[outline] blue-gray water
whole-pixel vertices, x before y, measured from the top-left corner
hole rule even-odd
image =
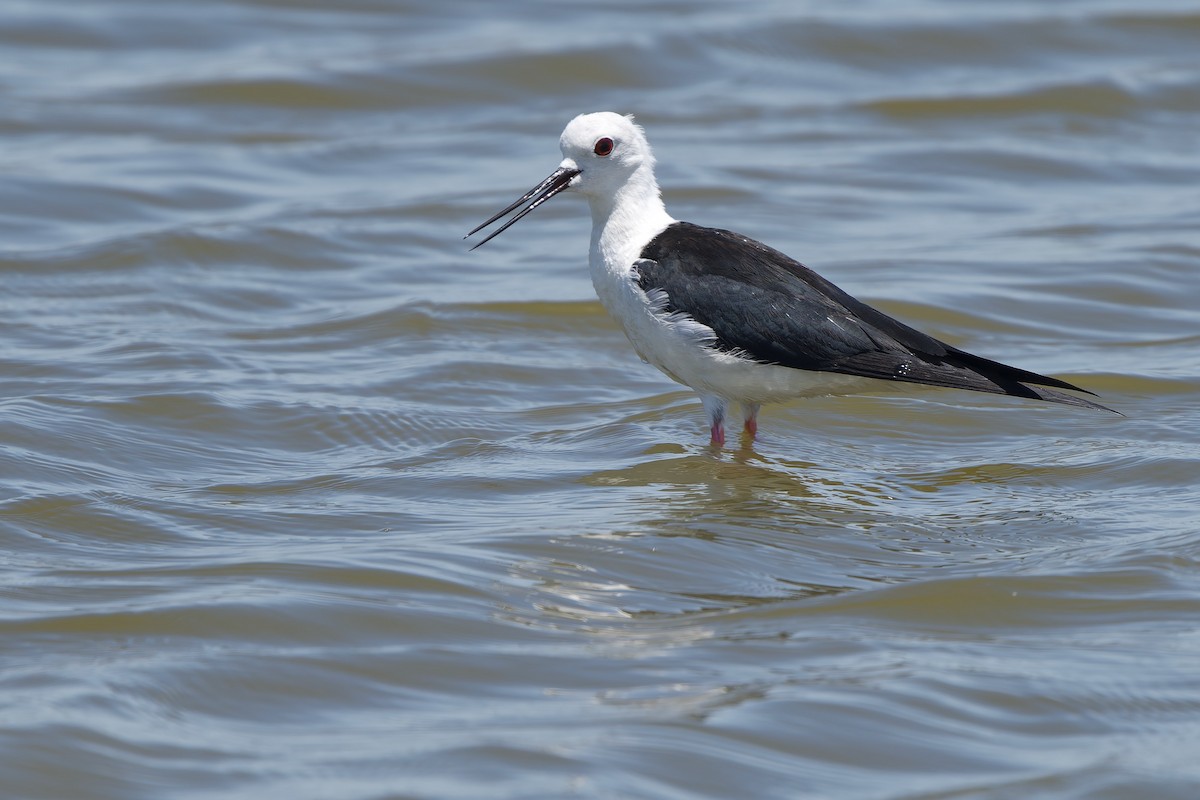
[[[0,797],[85,800],[483,798],[1195,798],[1200,789],[1200,8],[1187,1],[754,3],[215,2],[0,2]],[[472,254],[461,235],[551,171],[564,122],[594,109],[636,113],[655,147],[669,211],[683,220],[737,229],[795,256],[865,300],[961,347],[1088,386],[1126,417],[946,390],[806,401],[765,408],[755,445],[712,451],[696,398],[640,362],[594,298],[586,270],[588,209],[577,197],[558,198]]]

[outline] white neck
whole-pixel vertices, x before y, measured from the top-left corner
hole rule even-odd
[[[624,275],[649,241],[666,227],[675,221],[666,211],[651,166],[640,167],[614,194],[592,194],[588,196],[593,222],[590,253],[590,259],[594,281],[598,270]]]

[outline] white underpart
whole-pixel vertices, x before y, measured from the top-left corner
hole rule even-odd
[[[641,291],[636,265],[646,244],[675,220],[666,212],[653,171],[654,158],[642,131],[630,118],[606,112],[578,116],[568,124],[560,140],[565,166],[583,170],[570,187],[588,197],[593,221],[589,258],[591,278],[600,301],[623,329],[639,355],[673,379],[699,392],[711,424],[722,422],[728,403],[741,403],[745,417],[753,417],[759,404],[794,398],[869,390],[877,382],[852,376],[767,365],[711,346],[716,338],[714,331],[684,313],[667,311],[669,299],[662,290]],[[599,157],[592,151],[597,139],[609,137],[616,143],[611,156]]]

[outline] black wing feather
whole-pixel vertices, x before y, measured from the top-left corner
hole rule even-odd
[[[717,347],[738,351],[755,360],[795,368],[1019,396],[1086,407],[1105,408],[1095,403],[1047,389],[1033,388],[1027,384],[1091,393],[1064,381],[970,354],[908,326],[853,297],[799,262],[754,240],[729,231],[676,222],[646,245],[636,266],[639,286],[645,291],[662,290],[667,295],[668,311],[682,311],[715,331]]]

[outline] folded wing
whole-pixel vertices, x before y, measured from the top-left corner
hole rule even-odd
[[[738,352],[757,361],[795,368],[1010,395],[1111,411],[1102,405],[1054,390],[1065,389],[1092,394],[1070,383],[973,355],[916,330],[859,301],[787,255],[736,233],[679,222],[670,226],[649,243],[635,264],[639,287],[646,291],[661,290],[667,295],[667,311],[687,314],[716,332],[716,347]]]

